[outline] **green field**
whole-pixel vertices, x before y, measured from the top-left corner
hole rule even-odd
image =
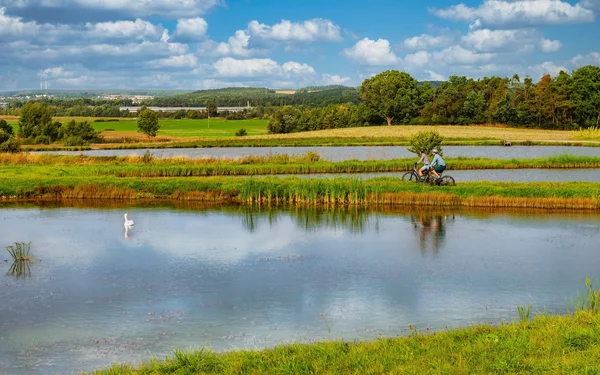
[[[266,127],[268,120],[257,119],[247,120],[229,120],[216,118],[210,120],[210,125],[208,119],[199,119],[197,120],[185,119],[176,120],[172,119],[160,119],[161,128],[157,136],[170,137],[194,138],[197,137],[226,137],[235,136],[235,133],[241,128],[245,128],[249,135],[263,135],[268,133]],[[102,136],[110,136],[110,133],[137,132],[137,120],[129,119],[110,122],[92,122],[95,129],[103,132]],[[7,122],[12,125],[15,131],[18,131],[18,120],[8,120]],[[77,118],[77,121],[93,121],[93,118]],[[65,118],[56,118],[55,120],[63,122],[69,120]]]

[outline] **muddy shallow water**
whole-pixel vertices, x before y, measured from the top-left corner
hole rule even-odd
[[[515,319],[517,305],[533,304],[535,310],[564,314],[566,303],[584,288],[584,276],[600,277],[600,215],[571,213],[542,214],[408,211],[396,212],[334,211],[291,209],[269,211],[246,208],[193,209],[158,207],[120,207],[114,202],[111,208],[51,208],[0,206],[0,236],[3,246],[22,241],[32,241],[32,255],[41,261],[30,264],[30,274],[9,275],[10,262],[0,262],[0,374],[71,373],[101,367],[116,361],[137,361],[171,354],[173,349],[206,346],[216,350],[256,348],[294,341],[307,342],[323,339],[368,339],[405,334],[409,325],[435,329]],[[126,234],[122,216],[126,211],[136,224]]]

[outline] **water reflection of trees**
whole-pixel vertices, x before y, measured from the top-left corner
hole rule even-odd
[[[273,209],[263,209],[255,207],[241,207],[240,210],[242,224],[248,231],[253,232],[256,230],[259,223],[265,221],[271,228],[276,223],[281,216],[289,216],[297,226],[307,231],[313,231],[324,228],[329,229],[343,229],[358,233],[362,233],[368,228],[373,228],[377,231],[379,228],[379,215],[363,208],[353,207],[319,208],[301,207],[293,207]]]
[[[454,215],[445,215],[439,214],[435,215],[424,213],[420,213],[418,214],[412,214],[410,217],[419,242],[420,251],[424,255],[431,249],[434,255],[438,254],[445,241],[446,233],[446,222],[449,218],[454,221]]]

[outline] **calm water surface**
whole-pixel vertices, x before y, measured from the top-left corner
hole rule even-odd
[[[517,304],[532,304],[534,309],[563,313],[567,301],[584,288],[584,276],[600,277],[600,214],[552,214],[389,212],[291,210],[258,212],[243,208],[193,210],[166,208],[125,208],[136,225],[125,234],[123,223],[124,209],[32,208],[0,207],[0,236],[3,246],[18,241],[32,241],[32,254],[41,261],[31,264],[30,273],[19,276],[8,274],[10,263],[0,263],[0,374],[74,373],[100,367],[116,361],[138,361],[171,353],[174,348],[209,346],[216,350],[263,347],[291,341],[308,342],[321,339],[368,339],[405,334],[409,324],[436,329],[515,319]]]
[[[248,147],[214,148],[155,149],[149,150],[157,157],[169,157],[186,156],[192,158],[234,158],[252,155],[286,154],[295,155],[302,155],[309,151],[317,152],[325,159],[333,161],[339,161],[356,159],[361,160],[384,160],[400,158],[414,157],[415,155],[408,152],[405,146],[354,146],[352,147]],[[600,147],[550,146],[515,146],[511,147],[489,146],[445,146],[443,150],[446,157],[481,157],[499,159],[526,158],[535,158],[566,154],[588,156],[600,156]],[[82,154],[96,156],[120,156],[135,155],[142,156],[147,150],[102,150],[67,152],[49,152],[63,154]]]

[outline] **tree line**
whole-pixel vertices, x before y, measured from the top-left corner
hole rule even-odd
[[[290,106],[283,107],[271,116],[268,126],[270,133],[286,133],[300,131],[382,124],[392,125],[411,124],[467,125],[472,124],[501,123],[509,126],[567,130],[600,125],[600,68],[596,66],[584,66],[569,74],[563,71],[555,77],[546,74],[536,83],[529,77],[522,80],[517,74],[510,78],[493,77],[476,80],[462,76],[453,76],[435,88],[427,83],[421,84],[407,73],[395,71],[386,71],[364,81],[360,89],[361,102],[357,104],[331,105],[324,108],[294,108]]]

